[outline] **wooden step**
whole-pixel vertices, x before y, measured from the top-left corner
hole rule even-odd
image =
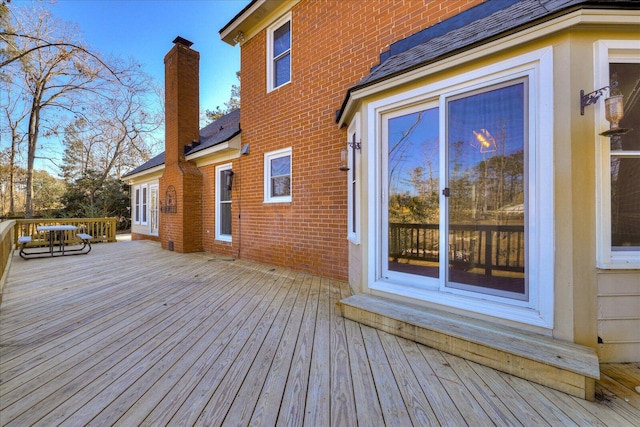
[[[342,300],[340,304],[344,317],[375,328],[475,362],[512,375],[588,400],[595,400],[595,380],[600,378],[599,363],[595,350],[587,347],[551,338],[547,336],[489,322],[367,294],[358,294]]]

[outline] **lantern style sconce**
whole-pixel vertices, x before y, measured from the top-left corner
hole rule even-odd
[[[341,152],[341,161],[339,170],[342,171],[349,171],[350,169],[348,165],[348,150],[346,149],[342,149]]]
[[[231,191],[234,172],[231,170],[226,170],[224,171],[225,179],[225,186],[226,190]]]
[[[623,96],[617,88],[617,82],[613,82],[611,86],[606,86],[585,95],[583,90],[580,91],[580,95],[581,115],[584,115],[584,107],[596,103],[605,90],[609,90],[610,96],[605,99],[605,117],[610,123],[610,129],[599,134],[606,137],[611,137],[623,135],[631,131],[631,129],[619,127],[619,123],[624,116],[624,107]]]
[[[348,148],[347,150],[346,148],[341,150],[341,165],[339,169],[341,171],[348,171],[350,170],[348,162],[349,161],[348,152]],[[361,148],[361,143],[355,141],[355,134],[354,136],[354,140],[351,142],[347,142],[347,146],[354,150],[360,150]],[[355,151],[354,154],[355,156]]]

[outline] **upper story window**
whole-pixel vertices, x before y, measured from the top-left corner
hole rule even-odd
[[[609,137],[596,136],[598,158],[597,182],[598,188],[597,218],[598,254],[598,267],[610,269],[617,268],[627,269],[640,267],[640,130],[636,124],[640,122],[640,105],[637,101],[640,90],[640,51],[636,42],[622,41],[601,41],[596,44],[596,87],[615,86],[614,90],[623,95],[624,105],[624,116],[618,125],[622,128],[631,128],[627,134]],[[596,116],[596,130],[598,134],[610,127],[605,117],[603,100],[597,103]]]
[[[267,90],[271,91],[291,81],[291,16],[288,14],[269,27],[267,35]]]
[[[264,192],[265,196],[264,203],[291,202],[291,148],[287,148],[281,150],[265,153],[265,175]]]

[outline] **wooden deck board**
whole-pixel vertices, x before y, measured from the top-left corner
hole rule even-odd
[[[597,384],[598,402],[588,402],[341,318],[336,304],[351,292],[344,282],[208,254],[180,254],[161,250],[156,242],[137,241],[95,245],[91,253],[82,257],[24,260],[15,255],[0,309],[0,426],[42,425],[246,425],[321,426],[364,425],[632,425],[640,423],[638,396],[633,389],[638,382],[639,365],[603,365],[601,382]]]

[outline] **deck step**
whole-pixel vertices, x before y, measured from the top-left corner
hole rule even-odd
[[[515,376],[588,400],[595,400],[595,380],[600,378],[599,363],[595,350],[587,347],[559,340],[543,335],[489,322],[368,294],[358,294],[342,300],[340,304],[344,317],[378,329],[472,361]]]

